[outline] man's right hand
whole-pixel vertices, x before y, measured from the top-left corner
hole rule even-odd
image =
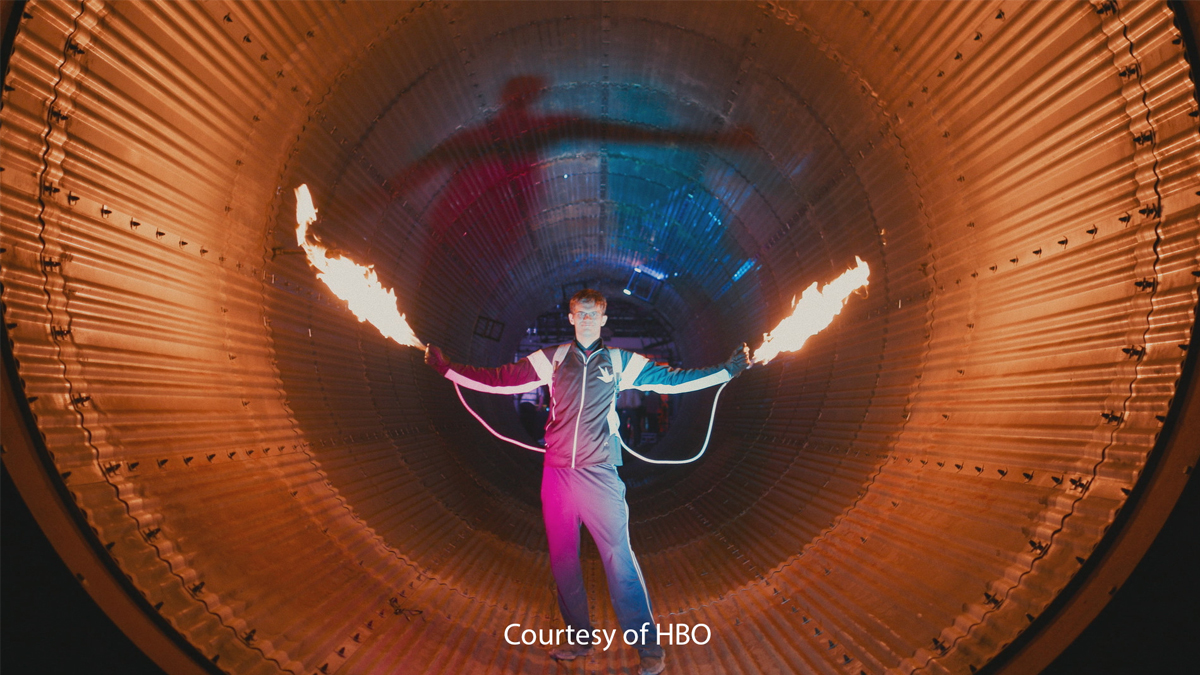
[[[430,344],[426,346],[425,355],[425,363],[443,375],[449,370],[451,363],[444,355],[440,349],[434,345]]]

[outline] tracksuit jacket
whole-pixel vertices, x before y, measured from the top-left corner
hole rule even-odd
[[[732,378],[724,365],[695,369],[678,369],[652,362],[642,355],[619,349],[620,372],[615,374],[612,354],[599,339],[589,352],[575,341],[566,345],[546,347],[514,363],[497,368],[479,368],[451,363],[442,375],[461,386],[478,391],[500,394],[518,394],[533,390],[542,385],[551,385],[551,413],[546,428],[546,465],[558,468],[575,468],[603,464],[620,465],[619,421],[615,408],[615,398],[619,391],[630,388],[669,394],[693,391],[724,383]],[[554,358],[564,346],[566,350],[557,365]]]

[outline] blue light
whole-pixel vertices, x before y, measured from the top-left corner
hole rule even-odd
[[[642,266],[638,266],[634,268],[635,273],[644,274],[648,275],[656,280],[661,281],[667,278],[667,274]]]
[[[748,259],[734,274],[731,281],[736,282],[741,278],[749,271],[753,268],[755,261],[752,259]]]

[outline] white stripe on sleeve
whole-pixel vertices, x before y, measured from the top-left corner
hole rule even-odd
[[[451,368],[446,372],[445,377],[465,388],[486,393],[499,394],[518,394],[528,392],[538,388],[544,383],[537,380],[517,385],[501,386],[495,386],[483,384],[469,378],[457,372]]]
[[[537,350],[529,355],[527,358],[537,373],[539,378],[539,385],[549,383],[553,374],[553,366],[546,357],[542,350]]]
[[[640,390],[668,394],[684,393],[694,391],[721,384],[731,379],[727,370],[722,369],[717,372],[701,378],[677,385],[655,384],[646,384],[635,387]]]
[[[623,368],[619,378],[620,386],[622,390],[633,388],[634,383],[648,361],[646,357],[637,353],[631,353],[628,362]]]

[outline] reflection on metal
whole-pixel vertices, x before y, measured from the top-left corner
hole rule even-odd
[[[614,294],[640,264],[663,273],[653,311],[671,325],[684,363],[713,361],[777,323],[794,294],[845,269],[857,254],[872,265],[872,288],[800,354],[751,371],[729,388],[707,460],[692,468],[640,474],[631,495],[634,540],[661,622],[711,626],[711,642],[668,649],[678,672],[966,672],[990,662],[1031,628],[1095,553],[1148,466],[1178,386],[1195,316],[1200,238],[1195,90],[1169,10],[1160,3],[439,4],[397,3],[111,3],[29,3],[4,80],[2,298],[20,381],[55,471],[113,560],[156,612],[214,668],[235,673],[551,672],[543,647],[506,645],[504,626],[557,627],[537,498],[539,461],[484,437],[413,350],[392,345],[330,298],[294,249],[291,188],[307,182],[323,208],[321,239],[376,267],[421,336],[476,364],[507,361],[522,335],[474,336],[476,317],[526,327],[581,279],[611,279]],[[616,628],[594,551],[586,562],[598,627]],[[615,648],[588,661],[606,668],[631,667],[633,651]],[[667,442],[692,447],[685,409]]]

